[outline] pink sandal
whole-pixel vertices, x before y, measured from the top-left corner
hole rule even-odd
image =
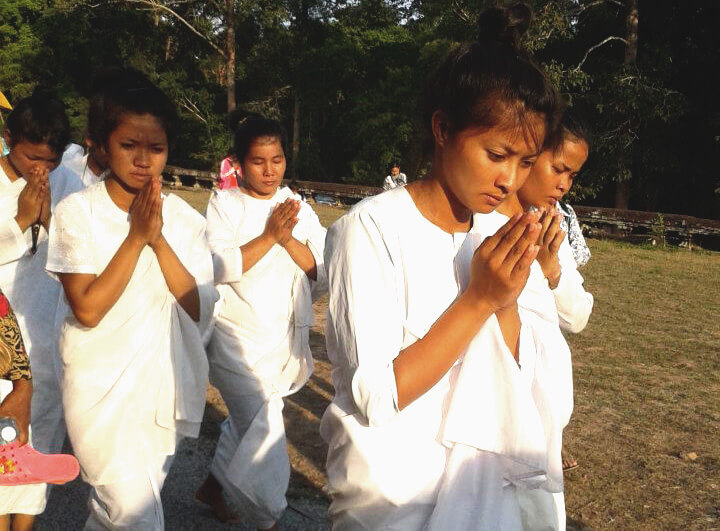
[[[79,463],[74,456],[63,454],[44,454],[37,451],[28,444],[19,447],[17,441],[9,444],[0,445],[0,486],[11,486],[42,483],[61,484],[71,481],[79,475]]]

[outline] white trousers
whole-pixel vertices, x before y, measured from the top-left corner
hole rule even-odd
[[[175,456],[160,456],[159,460],[150,467],[145,474],[126,481],[97,486],[91,491],[88,503],[90,515],[83,529],[89,531],[111,530],[144,531],[164,531],[164,517],[160,494],[165,480]]]
[[[251,375],[241,375],[211,364],[211,382],[218,388],[229,410],[229,417],[221,424],[221,431],[210,471],[223,487],[224,491],[239,510],[244,523],[263,529],[270,528],[281,517],[287,506],[285,495],[289,484],[290,468],[282,414],[283,402],[280,396],[268,397],[261,383]]]

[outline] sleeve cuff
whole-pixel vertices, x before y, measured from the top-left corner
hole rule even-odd
[[[243,264],[242,253],[239,247],[235,248],[227,249],[218,252],[214,252],[212,256],[213,260],[213,266],[215,283],[233,283],[241,280],[243,276]]]

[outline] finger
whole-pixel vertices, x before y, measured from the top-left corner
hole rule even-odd
[[[538,244],[543,245],[545,244],[545,237],[552,223],[553,219],[552,214],[548,211],[544,211],[542,216],[540,220],[541,225],[540,236],[539,234]]]
[[[495,249],[504,236],[518,223],[522,215],[523,214],[515,214],[499,229],[497,230],[495,234],[485,239],[479,248],[485,249],[489,252]]]
[[[499,260],[504,262],[509,252],[515,245],[526,233],[526,229],[530,224],[536,227],[534,234],[536,238],[539,227],[538,220],[540,216],[540,212],[524,213],[511,229],[505,233],[500,241],[497,245],[493,253]]]
[[[525,282],[529,274],[532,263],[536,258],[541,247],[538,245],[529,245],[527,248],[515,264],[511,273],[511,276],[515,279],[525,277]]]
[[[565,237],[566,233],[564,230],[559,230],[556,234],[549,246],[549,251],[553,254],[557,254],[558,251]]]
[[[555,237],[560,229],[560,219],[558,215],[551,215],[549,220],[551,220],[545,233],[543,239],[543,246],[548,247]]]
[[[508,252],[503,260],[501,268],[508,272],[512,271],[518,261],[521,259],[528,248],[536,244],[541,227],[540,223],[531,223],[526,225],[523,234],[515,242],[513,246]]]

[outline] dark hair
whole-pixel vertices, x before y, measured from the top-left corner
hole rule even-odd
[[[280,142],[284,149],[286,140],[284,131],[281,125],[278,121],[267,118],[257,113],[240,111],[235,114],[237,118],[237,123],[234,135],[234,143],[233,152],[238,160],[242,163],[250,147],[254,140],[264,137],[277,138]]]
[[[33,143],[46,143],[55,154],[62,155],[70,140],[70,127],[63,103],[56,97],[52,91],[44,87],[36,87],[31,96],[20,100],[8,117],[6,122],[6,126],[10,136],[11,147],[19,142],[24,140]]]
[[[566,107],[563,111],[562,115],[559,120],[558,126],[552,134],[546,137],[544,149],[549,150],[557,151],[561,150],[566,141],[581,141],[586,143],[589,149],[591,145],[592,134],[588,124],[574,108]]]
[[[556,90],[520,44],[521,36],[528,29],[533,13],[526,4],[516,4],[506,8],[492,8],[485,11],[479,17],[479,33],[477,42],[460,46],[449,54],[429,80],[424,96],[423,120],[427,129],[431,128],[432,114],[439,110],[445,111],[453,133],[471,126],[492,127],[505,123],[515,124],[540,147],[544,139],[538,137],[529,122],[529,115],[538,114],[544,118],[547,134],[555,129],[560,103]]]
[[[150,114],[160,121],[167,136],[169,144],[173,143],[176,133],[177,113],[174,105],[165,93],[155,85],[140,71],[130,68],[112,68],[100,71],[94,78],[88,116],[88,138],[99,145],[106,145],[110,135],[117,127],[123,114]]]

